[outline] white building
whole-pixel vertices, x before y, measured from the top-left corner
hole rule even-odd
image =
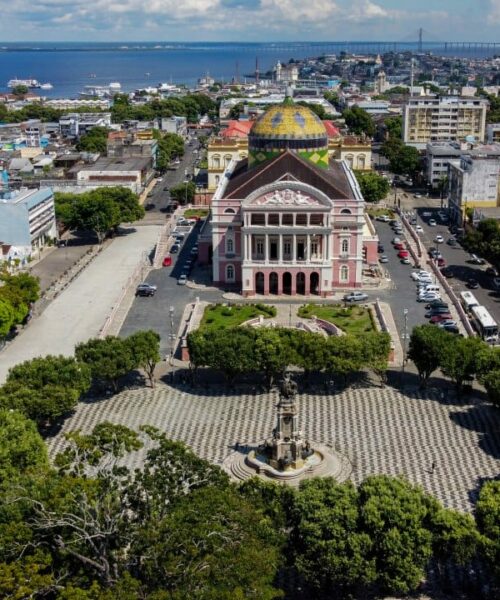
[[[33,251],[44,246],[47,240],[57,238],[53,191],[49,187],[38,190],[22,190],[15,195],[11,193],[5,198],[0,200],[0,244],[12,247],[8,255],[12,258],[18,257],[22,259],[30,256]]]
[[[492,208],[499,206],[499,198],[500,152],[500,144],[496,154],[492,150],[487,154],[462,155],[459,165],[449,164],[449,205],[450,217],[453,222],[461,224],[467,209]]]
[[[453,142],[428,142],[426,149],[426,166],[427,164],[426,175],[427,181],[434,188],[439,186],[440,181],[448,177],[448,168],[449,164],[459,165],[461,156],[464,151],[459,143]]]
[[[111,113],[105,112],[107,113],[70,113],[61,117],[59,121],[60,131],[61,135],[66,138],[77,138],[85,134],[91,129],[95,127],[102,127],[111,128]]]
[[[185,138],[187,135],[187,121],[186,117],[182,116],[174,116],[170,117],[162,117],[161,122],[161,130],[169,133],[173,133],[181,136]]]
[[[410,97],[403,109],[403,139],[406,144],[413,146],[420,150],[425,150],[427,142],[442,141],[464,141],[468,138],[473,138],[476,143],[481,143],[485,141],[486,118],[488,103],[486,99],[453,96],[439,97]]]

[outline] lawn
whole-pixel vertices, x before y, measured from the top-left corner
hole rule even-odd
[[[308,304],[300,307],[298,311],[299,316],[305,318],[312,318],[313,315],[319,318],[332,323],[347,333],[358,334],[375,331],[375,329],[370,312],[366,307],[358,306],[328,305]]]
[[[246,321],[262,314],[266,319],[276,315],[276,310],[274,306],[261,304],[250,304],[225,306],[220,304],[215,305],[210,305],[206,308],[200,324],[200,329],[221,329],[235,327],[240,325]]]
[[[185,210],[184,215],[185,218],[189,218],[196,217],[203,218],[207,217],[209,213],[209,209],[206,209],[201,208],[197,209],[189,209]]]
[[[377,208],[371,207],[367,209],[367,212],[370,217],[375,218],[378,216],[387,215],[388,217],[392,219],[395,217],[395,213],[391,209],[387,208]]]

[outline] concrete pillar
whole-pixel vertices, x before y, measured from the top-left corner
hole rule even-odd
[[[310,261],[311,257],[311,238],[310,234],[307,234],[306,239],[305,261]]]
[[[295,235],[293,235],[292,242],[292,249],[293,247],[292,258],[293,262],[295,263],[297,259],[297,236]]]
[[[310,273],[305,273],[305,295],[308,296],[310,295]]]
[[[265,262],[267,263],[269,260],[269,236],[267,233],[265,236]]]
[[[280,234],[278,237],[278,243],[279,245],[278,250],[278,254],[279,262],[282,263],[283,259],[283,235]]]
[[[269,275],[268,273],[264,271],[264,295],[269,295]]]

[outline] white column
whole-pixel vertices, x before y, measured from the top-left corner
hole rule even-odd
[[[306,239],[306,248],[305,257],[306,261],[310,261],[311,257],[311,238],[310,234],[307,234]]]
[[[267,263],[269,260],[269,236],[267,233],[265,236],[265,262]]]
[[[292,240],[293,250],[292,259],[294,263],[296,262],[297,258],[297,236],[295,235],[294,234]]]
[[[279,252],[278,256],[279,258],[279,262],[282,263],[283,259],[283,235],[280,234],[279,237],[279,248],[278,252]]]

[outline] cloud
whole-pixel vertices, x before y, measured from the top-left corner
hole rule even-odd
[[[500,22],[500,0],[490,0],[490,11],[487,18],[488,22],[492,24],[499,24]]]

